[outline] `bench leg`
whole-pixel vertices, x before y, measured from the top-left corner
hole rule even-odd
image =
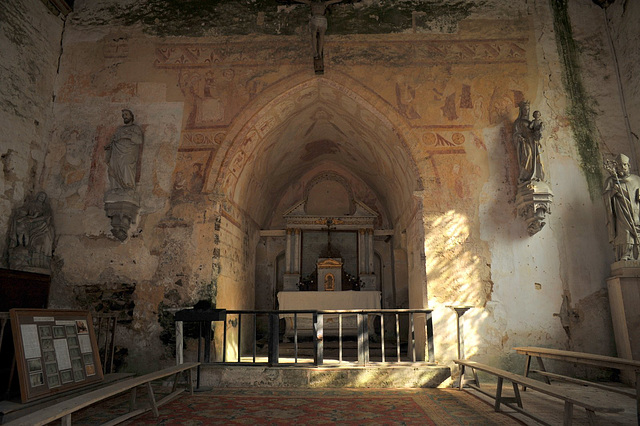
[[[515,396],[518,407],[523,408],[523,406],[519,390],[518,384],[514,382],[512,382],[512,384],[514,391]]]
[[[570,426],[572,423],[573,407],[573,403],[566,401],[565,400],[564,414],[563,425],[566,426]]]
[[[546,372],[546,370],[543,363],[542,357],[536,357],[541,371]],[[546,375],[542,377],[544,377],[545,381],[547,384],[551,384],[550,381],[550,380]]]
[[[460,375],[459,380],[459,390],[462,390],[464,385],[465,366],[463,365],[461,365]]]
[[[67,414],[61,418],[61,426],[71,426],[71,414]]]
[[[134,386],[131,390],[130,399],[130,411],[134,411],[136,407],[137,388],[135,387]]]
[[[586,410],[589,423],[589,425],[593,426],[597,426],[598,424],[598,423],[595,412],[591,410]]]
[[[194,393],[193,383],[192,376],[192,370],[194,369],[188,369],[187,372],[188,376],[189,390],[191,395],[195,394]]]
[[[174,379],[172,387],[172,393],[176,391],[179,377],[181,373],[179,372],[174,375]]]
[[[502,395],[503,378],[502,377],[498,377],[498,381],[496,391],[495,401],[495,405],[494,408],[496,412],[500,412],[500,407]]]
[[[147,387],[149,399],[151,404],[151,408],[153,412],[155,417],[159,417],[159,413],[152,387],[151,382],[147,382]]]
[[[525,377],[528,377],[529,371],[530,371],[531,357],[532,356],[528,355],[527,354],[526,359],[524,374]],[[523,391],[526,391],[526,386],[523,385],[522,387]]]

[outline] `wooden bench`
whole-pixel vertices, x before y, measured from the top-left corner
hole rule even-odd
[[[155,416],[159,416],[158,407],[172,400],[180,394],[184,389],[177,390],[178,376],[182,373],[186,372],[188,376],[188,384],[189,390],[193,395],[192,370],[201,363],[193,362],[178,365],[144,375],[127,379],[71,398],[22,417],[8,423],[6,425],[18,425],[31,426],[44,425],[61,418],[61,425],[71,425],[71,414],[94,404],[127,391],[131,391],[129,412],[104,424],[106,425],[116,425],[126,420],[151,410]],[[151,384],[152,381],[171,376],[175,376],[171,393],[159,401],[156,401]],[[146,384],[149,401],[149,406],[142,408],[136,409],[136,387]]]
[[[637,413],[638,423],[640,426],[640,361],[628,359],[581,352],[569,351],[549,348],[531,347],[517,347],[513,349],[520,354],[527,355],[524,374],[527,378],[531,373],[537,373],[543,376],[546,383],[550,384],[550,378],[594,387],[628,396],[637,400]],[[625,370],[635,372],[636,384],[635,392],[630,389],[618,388],[575,378],[548,372],[544,365],[543,358],[551,359],[594,367],[612,369]],[[539,366],[539,370],[531,370],[531,362],[532,356],[536,358]]]
[[[562,389],[540,381],[483,364],[477,362],[457,359],[455,363],[461,366],[459,389],[462,390],[465,384],[491,398],[495,399],[494,411],[499,411],[502,404],[541,423],[546,424],[543,420],[524,410],[518,385],[525,386],[537,391],[564,401],[563,425],[571,425],[573,416],[573,406],[585,407],[590,425],[598,425],[595,412],[612,413],[624,412],[622,408],[599,406],[579,400],[580,396],[570,390]],[[477,371],[482,371],[497,377],[498,381],[495,396],[480,388],[480,383],[478,378]],[[512,384],[515,397],[506,397],[502,395],[503,380],[509,380]],[[465,372],[468,367],[472,370],[473,379],[465,380]]]

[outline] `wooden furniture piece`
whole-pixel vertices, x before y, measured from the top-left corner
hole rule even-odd
[[[547,383],[550,384],[549,378],[587,385],[629,396],[637,400],[637,406],[638,424],[640,424],[640,361],[588,353],[561,350],[548,348],[532,347],[517,347],[513,349],[520,354],[527,355],[524,374],[527,378],[530,373],[538,373],[542,375]],[[551,359],[589,366],[603,368],[623,370],[634,372],[636,379],[636,388],[635,392],[628,390],[604,385],[561,375],[547,372],[543,362],[543,358]],[[539,370],[530,370],[532,356],[536,358],[539,366]]]
[[[61,425],[71,425],[71,414],[94,404],[127,391],[131,391],[130,406],[130,411],[104,424],[107,425],[115,425],[151,410],[155,416],[159,416],[158,407],[176,398],[184,389],[177,390],[178,376],[185,371],[188,376],[188,385],[190,393],[193,395],[192,370],[200,364],[192,362],[170,367],[159,371],[128,379],[76,396],[10,422],[6,425],[35,426],[44,425],[61,418]],[[150,382],[175,375],[171,393],[157,402]],[[149,401],[149,406],[136,409],[137,386],[146,385]]]
[[[541,423],[546,423],[524,409],[518,385],[525,386],[550,396],[560,399],[564,401],[564,413],[563,424],[567,426],[572,424],[573,412],[573,406],[579,406],[585,408],[591,425],[598,425],[595,412],[612,413],[617,413],[625,411],[621,408],[617,408],[594,405],[580,400],[578,394],[523,376],[473,361],[455,359],[455,363],[461,366],[459,389],[462,390],[465,384],[490,397],[495,399],[495,411],[499,412],[502,404]],[[476,371],[482,371],[497,377],[496,395],[492,395],[480,388],[480,383]],[[516,397],[505,397],[501,394],[504,380],[510,380]],[[465,380],[465,373],[467,368],[472,369],[473,379]]]
[[[115,339],[119,313],[98,313],[93,316],[94,327],[96,335],[96,342],[98,346],[104,374],[115,372],[114,366],[115,348]]]
[[[10,312],[17,368],[20,381],[21,401],[25,402],[73,389],[104,380],[90,312],[86,311],[35,309],[12,309]]]
[[[0,312],[7,311],[14,308],[38,308],[42,309],[47,307],[49,291],[51,279],[49,275],[4,269],[0,268]]]
[[[212,338],[211,321],[222,321],[225,328],[224,332],[226,336],[226,320],[227,316],[226,309],[198,309],[194,308],[181,310],[175,313],[176,337],[176,361],[179,366],[183,361],[184,335],[183,322],[198,322],[199,326],[198,335],[197,358],[199,364],[202,360],[205,364],[211,362],[211,342]],[[197,384],[195,388],[200,389],[200,368],[198,365],[197,372]],[[204,361],[201,357],[202,338],[204,338]]]

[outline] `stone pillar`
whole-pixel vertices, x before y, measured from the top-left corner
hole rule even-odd
[[[373,291],[376,290],[376,278],[373,272],[374,272],[373,233],[373,228],[359,229],[359,236],[358,245],[360,270],[359,271],[359,278],[361,282],[362,290],[369,290]]]
[[[298,291],[297,285],[300,280],[300,252],[301,238],[300,229],[287,228],[286,245],[286,252],[285,256],[286,268],[284,276],[283,291]]]
[[[618,357],[629,359],[640,360],[640,261],[619,261],[612,264],[611,269],[612,275],[607,281],[610,305]],[[629,372],[622,371],[622,380],[632,385],[635,381],[635,375]]]

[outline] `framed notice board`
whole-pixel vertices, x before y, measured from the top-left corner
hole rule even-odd
[[[91,316],[88,311],[29,309],[11,309],[10,313],[22,403],[104,380]]]

